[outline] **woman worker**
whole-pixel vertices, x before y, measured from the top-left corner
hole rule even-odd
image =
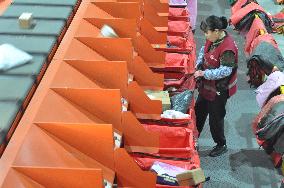
[[[200,134],[204,126],[207,117],[209,114],[209,122],[211,135],[216,145],[211,151],[209,155],[213,157],[219,156],[227,151],[226,140],[224,133],[224,118],[226,114],[226,103],[228,98],[236,93],[237,88],[236,84],[237,80],[238,49],[233,39],[226,30],[228,23],[226,17],[219,17],[212,15],[207,18],[206,20],[201,22],[200,28],[204,32],[206,39],[204,50],[204,55],[198,69],[194,74],[194,77],[201,81],[198,87],[199,94],[195,106],[196,120],[197,128]]]

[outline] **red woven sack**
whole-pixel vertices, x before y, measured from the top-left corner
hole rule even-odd
[[[167,126],[151,125],[143,124],[145,125],[143,125],[145,129],[151,132],[156,132],[160,134],[160,138],[159,136],[160,142],[160,148],[184,148],[188,147],[193,149],[194,147],[192,135],[192,131],[190,129],[182,127],[171,127]]]
[[[200,161],[198,155],[193,156],[191,160],[187,161],[173,160],[168,160],[153,158],[147,157],[143,157],[135,154],[131,154],[133,158],[138,165],[142,170],[150,170],[151,167],[155,161],[163,162],[169,164],[182,168],[189,170],[191,170],[200,167]]]
[[[169,17],[187,16],[188,18],[189,14],[189,13],[187,9],[185,8],[176,8],[170,7],[169,10],[169,15],[168,13]]]
[[[196,83],[193,76],[189,78],[188,78],[184,76],[182,78],[178,79],[165,79],[164,84],[164,88],[166,89],[170,87],[174,87],[177,88],[178,91],[183,91],[187,89],[192,90],[196,89],[195,88],[195,83]]]
[[[185,54],[173,53],[167,53],[166,55],[165,62],[165,66],[168,67],[185,67],[183,68],[187,67],[188,57],[189,56]]]
[[[187,48],[187,39],[183,37],[179,36],[168,36],[167,38],[170,44],[174,46],[176,46],[180,48],[185,49]]]
[[[191,27],[190,28],[190,23],[186,21],[169,21],[168,24],[168,35],[175,35],[182,36],[186,37],[190,31]]]

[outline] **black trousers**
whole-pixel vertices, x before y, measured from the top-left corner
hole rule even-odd
[[[204,98],[200,95],[198,97],[195,105],[196,121],[196,125],[199,132],[199,136],[202,131],[206,120],[208,115],[209,115],[209,122],[210,130],[212,137],[214,141],[217,145],[225,145],[226,143],[226,139],[224,133],[224,118],[226,114],[226,109],[225,107],[227,102],[228,96],[228,91],[225,91],[220,93],[220,95],[216,95],[216,97],[214,101],[209,101]]]

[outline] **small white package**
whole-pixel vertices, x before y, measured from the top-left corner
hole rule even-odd
[[[33,57],[27,53],[17,48],[10,44],[3,44],[1,45],[0,46],[0,71],[4,71],[11,68],[27,63],[33,59]]]

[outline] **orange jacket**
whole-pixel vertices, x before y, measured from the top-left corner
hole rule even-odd
[[[230,19],[230,23],[234,25],[235,26],[240,22],[242,18],[243,18],[252,11],[256,10],[260,11],[265,12],[265,11],[261,6],[257,4],[252,2],[253,3],[251,3],[244,7],[238,10],[233,14],[232,15]]]
[[[247,55],[249,55],[251,53],[250,48],[251,48],[251,44],[256,37],[262,34],[263,34],[267,33],[266,29],[261,19],[259,18],[255,18],[250,28],[250,29],[246,35],[245,38],[246,39],[245,44],[244,50]]]

